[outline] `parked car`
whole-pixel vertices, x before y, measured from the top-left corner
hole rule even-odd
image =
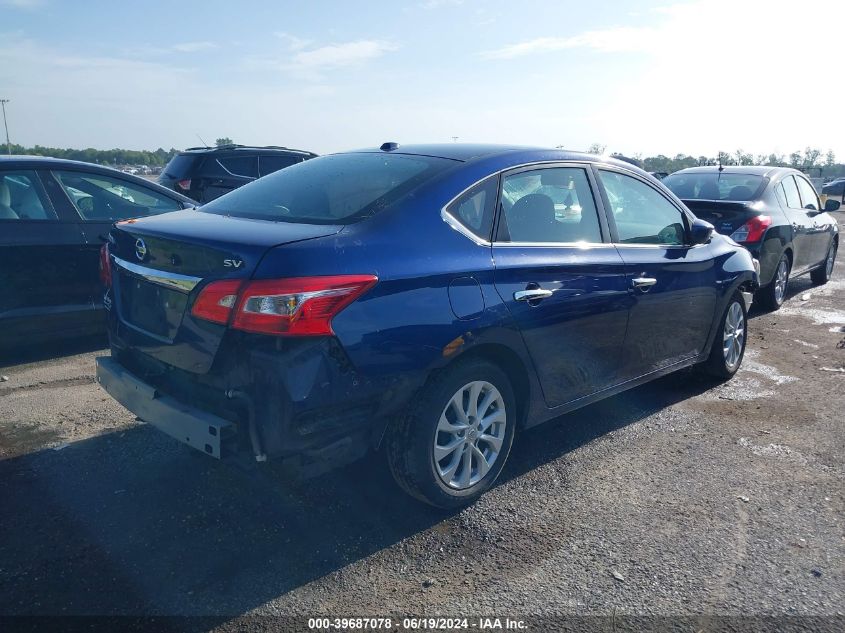
[[[226,145],[215,147],[202,147],[190,148],[174,156],[159,175],[158,182],[164,186],[185,195],[202,204],[217,198],[260,177],[317,156],[316,154],[305,151],[273,146],[261,147],[251,147],[240,145]]]
[[[845,178],[839,178],[823,185],[821,193],[826,196],[828,200],[835,200],[841,204],[845,204]]]
[[[778,309],[784,300],[790,278],[809,273],[815,284],[825,284],[831,276],[839,242],[838,222],[827,212],[839,209],[839,202],[828,200],[823,208],[814,188],[802,173],[794,169],[775,167],[698,167],[681,170],[662,180],[698,217],[713,223],[717,230],[747,247],[761,265],[759,301],[769,309]]]
[[[98,260],[100,248],[114,221],[189,208],[195,204],[192,200],[141,178],[96,165],[72,161],[30,156],[0,156],[0,309],[0,348],[7,348],[22,342],[86,334],[106,330],[101,304],[103,293],[98,274]]]
[[[215,458],[244,449],[259,461],[281,457],[307,470],[340,465],[382,449],[398,484],[415,497],[440,507],[455,507],[473,500],[494,483],[504,464],[516,432],[681,368],[698,365],[722,379],[730,378],[741,364],[746,342],[746,313],[758,279],[750,253],[694,217],[670,191],[638,168],[614,159],[564,151],[455,144],[405,147],[390,143],[378,149],[322,156],[270,175],[197,209],[115,224],[107,245],[111,355],[97,359],[97,377],[107,392],[142,419]]]

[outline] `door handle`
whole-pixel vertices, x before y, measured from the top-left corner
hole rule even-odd
[[[515,291],[513,296],[516,301],[532,301],[547,298],[552,296],[553,292],[550,290],[539,288]]]
[[[655,278],[643,277],[640,277],[632,279],[632,285],[635,289],[639,289],[647,293],[649,289],[657,283],[657,281]]]

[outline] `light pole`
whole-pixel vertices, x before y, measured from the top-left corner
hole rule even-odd
[[[6,136],[7,154],[11,156],[11,151],[10,144],[7,121],[6,122],[6,117],[5,104],[10,101],[7,99],[0,99],[0,106],[2,106],[3,117]]]

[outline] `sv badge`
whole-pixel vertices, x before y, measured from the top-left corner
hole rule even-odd
[[[244,264],[243,260],[229,259],[223,259],[224,267],[240,268]]]

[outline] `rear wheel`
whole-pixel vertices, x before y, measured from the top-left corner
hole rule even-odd
[[[731,298],[722,316],[718,330],[713,342],[709,358],[702,367],[708,374],[721,379],[729,379],[736,373],[740,366],[743,358],[747,339],[747,315],[743,299],[738,293]]]
[[[768,286],[758,292],[758,297],[761,304],[766,308],[770,310],[777,310],[783,303],[785,299],[789,281],[790,266],[789,257],[784,253],[779,260],[774,277]]]
[[[512,386],[503,371],[496,366],[483,360],[472,360],[446,369],[427,384],[418,395],[406,414],[389,429],[386,444],[388,462],[395,480],[406,492],[434,506],[451,509],[472,503],[495,482],[509,454],[516,424],[516,404]]]
[[[836,258],[838,244],[835,239],[831,244],[827,256],[823,265],[811,272],[811,279],[814,284],[819,285],[825,284],[831,278]]]

